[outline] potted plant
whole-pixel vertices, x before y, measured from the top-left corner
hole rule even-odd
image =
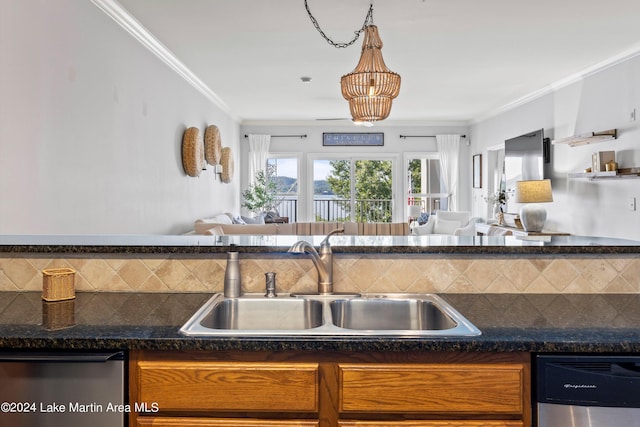
[[[277,197],[277,187],[276,183],[268,178],[267,174],[263,171],[259,171],[255,177],[255,181],[249,185],[247,189],[242,193],[243,201],[242,206],[257,215],[259,214],[268,212],[275,209]]]

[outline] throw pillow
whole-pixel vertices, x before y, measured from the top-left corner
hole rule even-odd
[[[262,214],[259,215],[253,218],[246,217],[241,215],[241,219],[246,223],[244,224],[265,224],[264,217]]]
[[[428,222],[429,217],[429,213],[424,212],[422,213],[421,213],[420,217],[418,217],[417,221],[419,225],[422,225]]]
[[[231,217],[226,214],[220,214],[211,218],[199,219],[198,219],[194,222],[197,224],[232,224],[232,220]]]
[[[456,229],[460,228],[460,221],[452,221],[440,219],[436,217],[434,228],[434,234],[443,234],[452,235],[455,233]]]
[[[238,216],[234,217],[232,221],[233,221],[233,224],[241,224],[245,225],[247,224],[244,220],[239,214]]]

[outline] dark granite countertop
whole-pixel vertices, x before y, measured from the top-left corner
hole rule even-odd
[[[296,240],[304,239],[318,247],[325,236],[296,236],[284,235],[262,236],[240,235],[230,236],[176,235],[0,235],[0,253],[95,254],[225,254],[231,244],[236,245],[236,250],[243,253],[284,253]],[[422,236],[348,236],[336,235],[331,238],[334,253],[411,254],[602,254],[640,254],[640,242],[615,238],[578,236],[557,236],[526,239],[512,236],[447,236],[442,235]]]
[[[438,338],[374,337],[267,338],[263,337],[195,338],[181,335],[177,329],[212,295],[188,293],[78,293],[75,300],[52,303],[42,301],[40,292],[13,293],[3,291],[0,295],[0,349],[75,350],[131,349],[180,350],[225,350],[384,351],[579,352],[640,352],[640,295],[618,294],[579,295],[541,294],[447,294],[441,295],[481,330],[483,335],[476,337]]]

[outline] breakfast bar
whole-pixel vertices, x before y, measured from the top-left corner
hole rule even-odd
[[[326,236],[0,236],[0,266],[4,275],[0,285],[0,350],[28,356],[54,352],[80,355],[108,351],[124,352],[128,366],[128,405],[154,410],[134,410],[127,414],[128,426],[262,425],[321,426],[433,426],[436,420],[448,420],[465,426],[530,427],[535,419],[532,370],[538,355],[627,355],[640,352],[640,247],[636,241],[558,235],[542,241],[506,236],[335,236],[331,236],[334,294],[326,301],[316,296],[318,275],[310,256],[287,252],[297,242],[311,249],[327,242]],[[191,335],[185,327],[201,309],[222,297],[227,252],[237,252],[244,296],[225,299],[229,306],[251,311],[275,306],[253,330],[239,330],[233,319],[205,325],[227,328],[224,333],[207,333],[206,327]],[[439,303],[447,319],[423,327],[441,329],[431,334],[407,330],[372,332],[360,317],[368,313],[359,309],[356,319],[343,319],[347,295],[358,295],[354,301],[369,300],[377,316],[392,316],[396,320],[421,314],[420,303]],[[42,300],[42,268],[59,267],[75,269],[75,298],[57,302]],[[316,319],[293,334],[265,331],[293,305]],[[265,272],[277,278],[276,297],[265,298]],[[467,320],[472,327],[462,334],[446,333]],[[314,304],[291,304],[295,292]],[[387,304],[396,298],[412,304]],[[373,322],[383,329],[394,322]],[[325,308],[309,313],[309,306]]]

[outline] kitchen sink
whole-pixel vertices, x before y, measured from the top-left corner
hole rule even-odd
[[[339,300],[330,302],[333,323],[338,327],[357,330],[447,330],[454,329],[457,325],[455,321],[439,307],[436,302],[424,299],[403,299],[357,298],[359,299]]]
[[[473,336],[482,334],[477,328],[443,299],[433,294],[412,294],[376,293],[357,296],[331,295],[311,295],[297,296],[282,294],[275,298],[267,298],[260,294],[246,294],[238,298],[227,298],[220,294],[213,295],[180,329],[181,333],[191,336],[213,337],[218,336],[409,336],[425,337]]]
[[[203,328],[214,330],[270,330],[281,331],[311,329],[323,325],[323,307],[322,302],[308,299],[284,298],[267,298],[259,297],[235,298],[217,300],[207,309],[198,323]]]

